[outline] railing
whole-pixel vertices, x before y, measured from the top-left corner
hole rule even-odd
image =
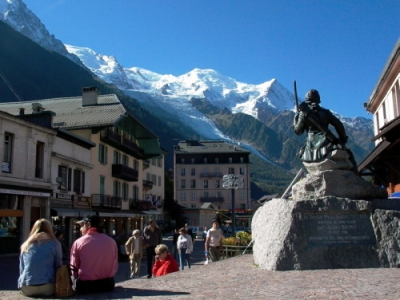
[[[200,202],[222,202],[224,201],[223,197],[200,197]]]
[[[117,132],[110,128],[106,128],[105,130],[101,131],[100,139],[101,141],[109,144],[114,147],[131,155],[139,159],[143,159],[145,154],[145,153],[144,149],[138,146],[135,142],[128,139],[117,133]]]
[[[200,175],[200,177],[212,178],[213,177],[221,177],[223,176],[222,172],[201,172]]]
[[[242,255],[245,250],[245,254],[251,254],[253,253],[251,245],[243,246],[224,245],[223,246],[223,256],[220,258],[226,258]]]
[[[143,187],[145,190],[149,190],[152,189],[153,185],[153,182],[148,180],[143,180]]]
[[[124,165],[120,164],[113,164],[112,167],[112,175],[113,177],[132,182],[134,181],[138,181],[138,171],[134,169]]]
[[[130,201],[129,206],[131,210],[147,210],[154,209],[153,205],[151,201],[134,199],[130,199]]]
[[[101,194],[92,194],[92,207],[104,208],[113,209],[121,209],[122,205],[122,198],[109,195]]]

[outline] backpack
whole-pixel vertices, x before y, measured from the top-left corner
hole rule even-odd
[[[73,295],[74,291],[72,287],[71,279],[69,270],[67,266],[68,265],[63,265],[57,269],[56,273],[55,294],[56,297],[68,297]]]

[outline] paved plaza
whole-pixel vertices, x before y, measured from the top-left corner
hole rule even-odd
[[[118,273],[116,277],[117,284],[114,292],[74,296],[66,299],[208,299],[351,299],[400,299],[400,269],[347,269],[273,272],[260,269],[253,263],[253,256],[248,254],[204,265],[204,257],[199,256],[202,251],[202,243],[196,241],[197,250],[193,258],[194,264],[191,269],[187,269],[158,278],[147,279],[145,275],[145,261],[142,265],[142,277],[135,279],[127,279],[128,262],[120,262]],[[16,279],[18,275],[18,257],[0,257],[0,299],[30,299],[19,294],[16,288]]]

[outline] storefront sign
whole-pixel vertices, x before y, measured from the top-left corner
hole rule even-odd
[[[60,193],[56,193],[56,199],[71,200],[73,199],[73,195]]]
[[[73,206],[75,207],[86,208],[90,208],[90,206],[89,197],[77,196],[73,198]]]
[[[51,195],[52,194],[48,193],[39,192],[31,191],[13,190],[7,189],[0,189],[0,193],[7,194],[23,195],[28,196],[46,197],[50,197]]]

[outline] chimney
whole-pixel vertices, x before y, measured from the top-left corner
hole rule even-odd
[[[25,115],[25,108],[20,108],[19,111],[19,115]]]
[[[45,110],[45,108],[43,107],[41,103],[32,103],[32,113],[39,113]],[[21,115],[21,112],[20,113]]]
[[[88,106],[97,105],[98,103],[98,88],[96,87],[84,87],[82,90],[82,106]]]

